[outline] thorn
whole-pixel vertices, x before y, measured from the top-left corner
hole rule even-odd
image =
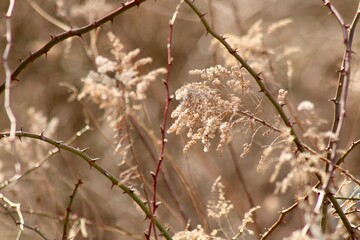
[[[229,50],[229,53],[233,55],[237,53],[237,48],[231,50]]]
[[[226,37],[222,35],[221,36],[221,37],[225,42],[228,37]]]
[[[156,175],[155,174],[152,170],[150,173],[150,174],[154,179]]]
[[[141,3],[141,1],[139,0],[134,0],[134,2],[137,6],[138,9]]]
[[[114,23],[114,19],[112,19],[110,21],[112,25]]]
[[[22,60],[22,59],[18,58],[18,59],[21,64]]]
[[[121,2],[122,7],[124,8],[126,6],[125,3]]]
[[[207,13],[207,12],[200,14],[200,18],[203,19],[204,17]]]
[[[95,28],[98,28],[99,26],[98,22],[96,20],[93,24]]]
[[[111,186],[111,191],[113,188],[116,184],[112,183]]]
[[[336,103],[336,98],[332,98],[327,101],[331,102]]]
[[[44,141],[45,140],[44,133],[45,130],[43,130],[40,135],[40,139]]]
[[[85,148],[81,150],[80,151],[84,153],[85,152],[90,148],[88,147]]]

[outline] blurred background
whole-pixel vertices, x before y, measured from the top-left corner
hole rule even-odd
[[[129,154],[124,165],[121,153],[114,153],[113,133],[102,116],[102,111],[91,102],[68,101],[72,94],[67,85],[80,91],[82,87],[81,79],[88,75],[88,71],[96,69],[94,56],[99,55],[111,58],[111,45],[106,35],[110,30],[120,39],[127,52],[137,48],[141,50],[139,57],[151,57],[154,61],[140,69],[145,73],[159,67],[166,67],[168,23],[179,1],[158,1],[147,1],[138,8],[134,8],[115,18],[113,23],[107,23],[91,33],[84,34],[82,38],[76,37],[56,45],[49,53],[30,64],[21,74],[11,90],[11,106],[16,116],[18,128],[39,133],[43,130],[56,140],[68,140],[88,123],[91,129],[76,139],[71,145],[80,148],[89,147],[88,155],[100,158],[99,163],[119,178],[130,166],[137,166],[139,173],[127,181],[144,197],[144,187],[150,194],[152,181],[150,171],[154,171],[159,149],[160,125],[162,121],[165,92],[161,77],[150,85],[142,109],[137,116],[144,125],[138,125],[129,119],[128,132],[132,140],[133,154]],[[250,154],[240,159],[244,144],[251,140],[252,132],[244,133],[239,131],[234,134],[230,148],[226,147],[221,154],[213,150],[204,154],[202,143],[195,144],[186,155],[181,151],[188,140],[185,132],[182,136],[168,135],[167,152],[159,180],[159,200],[162,204],[158,211],[159,220],[174,233],[184,230],[188,223],[191,230],[201,223],[204,229],[217,229],[220,225],[206,217],[206,204],[211,198],[211,187],[216,178],[221,175],[227,199],[231,200],[234,208],[228,218],[231,226],[223,226],[231,235],[231,227],[235,232],[245,214],[251,207],[245,195],[244,182],[253,199],[253,204],[261,206],[257,219],[260,231],[271,226],[278,217],[278,211],[293,204],[299,186],[294,186],[284,194],[274,195],[275,184],[268,182],[273,170],[271,162],[260,173],[256,170],[264,145],[270,142],[260,134],[256,136]],[[218,33],[243,36],[256,21],[262,19],[264,27],[286,18],[292,18],[292,23],[268,37],[263,38],[265,45],[276,53],[285,47],[298,47],[300,51],[290,56],[294,71],[291,81],[285,76],[286,67],[274,66],[277,74],[276,82],[271,82],[271,92],[275,97],[279,88],[288,90],[288,103],[294,110],[301,101],[308,100],[315,104],[314,113],[311,118],[321,131],[329,131],[333,115],[333,104],[327,100],[335,96],[338,73],[344,49],[341,30],[336,20],[320,0],[303,1],[289,0],[241,0],[213,1],[207,0],[194,2],[204,12],[208,12],[206,17]],[[74,155],[62,151],[51,157],[38,169],[19,180],[1,189],[1,194],[15,202],[21,203],[26,224],[38,228],[49,239],[59,239],[62,233],[63,219],[70,196],[78,177],[84,182],[75,198],[72,214],[71,225],[73,232],[80,231],[74,239],[143,239],[148,222],[129,197],[111,186],[105,178]],[[18,66],[19,61],[40,48],[50,40],[50,36],[63,32],[60,25],[44,15],[43,11],[61,23],[74,28],[85,25],[119,7],[119,1],[94,1],[88,0],[74,1],[34,0],[30,1],[17,1],[12,19],[13,42],[9,62],[12,70]],[[189,70],[205,68],[225,62],[219,51],[210,50],[212,38],[205,30],[198,18],[187,5],[183,3],[174,27],[172,48],[173,62],[170,83],[171,95],[184,84],[200,79],[188,74]],[[23,172],[46,157],[51,147],[29,140],[17,143],[11,148],[1,139],[0,162],[0,181],[7,180],[15,174],[14,165],[20,161]],[[359,123],[359,57],[354,53],[352,61],[352,81],[349,96],[347,116],[340,147],[346,149],[352,142],[360,137]],[[287,218],[286,228],[282,224],[269,239],[282,239],[295,230],[301,228],[303,223],[299,213],[295,211]],[[1,209],[0,239],[15,239],[17,227],[5,211]],[[347,23],[351,23],[358,3],[352,0],[338,0],[333,2]],[[350,155],[344,166],[355,176],[360,175],[360,169],[357,163],[359,151],[355,150]],[[0,131],[8,131],[10,125],[4,109],[3,93],[0,99]],[[5,15],[9,1],[0,1],[0,7],[2,14],[0,32],[5,37]],[[264,114],[274,123],[274,111],[264,100]],[[34,231],[26,230],[22,239],[42,239]],[[353,49],[356,54],[359,47],[358,30],[355,35]],[[3,36],[0,40],[1,54],[7,43]],[[1,66],[0,73],[1,82],[5,81],[5,73]],[[298,121],[303,121],[306,116],[295,112]],[[171,102],[171,112],[178,102]],[[173,123],[174,119],[168,118],[168,127]],[[248,227],[256,232],[255,226],[249,223]],[[48,130],[57,123],[56,130]],[[246,239],[259,239],[247,235]],[[81,218],[87,223],[82,225]],[[254,83],[254,91],[258,90]]]

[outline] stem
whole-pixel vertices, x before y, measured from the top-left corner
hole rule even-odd
[[[81,179],[78,179],[78,181],[75,185],[75,187],[71,196],[70,195],[70,200],[68,205],[66,209],[66,215],[64,221],[63,233],[62,240],[67,240],[68,238],[68,228],[69,220],[71,213],[71,208],[76,194],[80,185],[83,184],[83,183]]]
[[[167,240],[171,240],[172,238],[168,232],[162,224],[157,220],[153,216],[150,209],[146,205],[134,192],[131,187],[128,187],[112,174],[100,165],[96,163],[97,159],[92,158],[85,153],[86,149],[82,150],[73,147],[63,143],[61,141],[57,141],[46,137],[42,134],[37,134],[26,132],[18,131],[14,134],[19,137],[25,137],[40,140],[45,142],[58,148],[72,153],[78,156],[89,164],[90,168],[94,168],[100,173],[108,179],[109,179],[113,186],[116,186],[122,189],[125,193],[131,197],[134,201],[142,210],[145,214],[147,218],[151,219],[162,234]],[[11,136],[9,132],[0,132],[0,139]]]
[[[11,75],[10,82],[15,81],[23,70],[31,63],[43,55],[46,55],[51,49],[53,47],[59,43],[69,38],[78,36],[79,38],[84,34],[96,29],[101,26],[110,21],[113,22],[114,18],[132,8],[136,6],[139,7],[141,3],[145,2],[147,0],[131,0],[120,4],[122,5],[107,15],[95,21],[95,22],[79,28],[72,29],[54,36],[51,36],[51,40],[42,47],[42,48],[35,52],[30,54],[26,59],[22,61]],[[0,95],[5,89],[6,83],[3,83],[0,87]]]
[[[162,125],[160,126],[161,134],[161,144],[160,149],[157,166],[155,171],[152,175],[153,179],[153,191],[152,212],[153,217],[156,212],[156,210],[159,205],[157,202],[157,188],[158,178],[165,153],[165,147],[167,140],[165,136],[166,132],[166,127],[169,108],[171,100],[172,99],[170,95],[169,84],[172,62],[171,48],[172,44],[173,28],[179,9],[181,5],[182,1],[177,5],[177,6],[173,15],[169,22],[169,30],[167,48],[167,71],[166,78],[164,82],[166,95],[164,108]],[[153,221],[153,219],[151,219],[147,234],[145,238],[150,239],[151,232]],[[156,234],[154,231],[155,238],[157,238]]]
[[[260,92],[264,93],[264,94],[272,104],[280,115],[282,119],[286,126],[290,128],[290,133],[294,139],[294,142],[300,152],[304,152],[304,148],[301,142],[294,129],[292,124],[284,111],[281,106],[271,94],[260,77],[260,73],[256,73],[254,69],[238,54],[237,50],[233,48],[226,42],[226,38],[220,35],[213,30],[210,25],[205,18],[204,19],[205,14],[201,13],[197,7],[193,3],[191,0],[184,0],[200,19],[209,34],[210,34],[215,38],[227,49],[230,54],[236,58],[238,62],[242,65],[254,79],[260,88]]]

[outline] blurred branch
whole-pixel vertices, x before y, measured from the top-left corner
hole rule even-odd
[[[145,214],[148,219],[153,219],[154,223],[160,231],[164,237],[168,240],[172,239],[167,231],[160,222],[156,220],[152,214],[150,209],[146,205],[134,192],[134,190],[130,187],[128,187],[112,174],[105,169],[100,165],[96,163],[97,159],[92,158],[85,153],[86,149],[81,150],[68,145],[61,142],[62,141],[57,141],[44,136],[43,134],[37,134],[26,132],[18,131],[14,134],[19,137],[23,137],[35,139],[43,141],[58,148],[72,153],[78,156],[89,164],[90,168],[94,168],[100,173],[108,179],[109,179],[113,186],[116,186],[122,189],[125,193],[131,197],[134,201],[142,210]],[[0,132],[0,139],[11,136],[9,132]]]
[[[1,205],[7,212],[9,207],[15,209],[15,211],[18,216],[18,220],[9,212],[8,212],[10,216],[19,227],[18,235],[17,236],[16,240],[20,239],[21,236],[23,231],[24,231],[24,219],[20,208],[21,206],[21,204],[19,203],[15,203],[11,201],[2,194],[0,192],[0,199],[6,204],[1,204]]]
[[[31,63],[43,55],[45,55],[50,51],[52,47],[65,40],[72,37],[80,37],[84,34],[96,29],[101,26],[110,21],[113,22],[114,18],[132,8],[136,6],[139,7],[141,3],[145,2],[147,0],[131,0],[121,4],[121,6],[112,12],[105,16],[99,19],[94,22],[83,27],[68,30],[68,31],[58,34],[54,36],[51,36],[51,40],[40,49],[35,52],[30,54],[26,59],[21,61],[21,62],[18,66],[12,73],[8,80],[9,84],[3,83],[0,87],[0,95],[4,91],[6,86],[10,87],[10,83],[16,80],[19,80],[18,77],[23,70]]]
[[[336,163],[336,165],[338,165],[342,164],[348,155],[356,146],[360,144],[360,140],[356,140],[358,141],[353,142],[351,145],[346,151],[339,159]]]
[[[276,222],[261,236],[261,240],[263,240],[267,239],[270,235],[280,224],[284,223],[283,219],[284,219],[287,214],[288,214],[298,206],[299,202],[298,200],[296,203],[295,203],[291,206],[287,208],[280,211],[280,214]]]
[[[31,7],[41,16],[54,25],[60,28],[65,31],[67,31],[71,30],[71,27],[64,23],[60,21],[53,17],[42,9],[35,1],[31,0],[27,0]]]
[[[16,174],[10,178],[1,182],[0,183],[0,191],[12,183],[17,181],[28,175],[32,172],[39,168],[46,162],[54,155],[59,152],[59,149],[57,148],[50,150],[47,156],[46,156],[41,160],[34,164],[35,165],[22,173]],[[86,126],[80,130],[72,137],[66,142],[66,144],[70,144],[72,143],[79,137],[91,128],[88,126]]]
[[[13,43],[12,42],[12,37],[11,20],[15,5],[15,0],[9,0],[9,4],[7,12],[5,16],[6,32],[6,42],[7,42],[2,58],[2,63],[4,67],[5,75],[5,83],[2,84],[0,88],[0,92],[5,91],[4,107],[6,111],[8,117],[10,121],[10,131],[11,135],[10,136],[10,140],[13,141],[15,137],[16,125],[16,118],[12,111],[10,101],[11,96],[10,96],[11,74],[11,70],[8,62],[11,49]]]
[[[66,215],[64,220],[63,233],[62,240],[67,240],[68,238],[68,227],[70,215],[72,211],[71,210],[74,199],[80,185],[83,184],[82,180],[80,179],[78,179],[78,181],[75,185],[73,192],[70,197],[69,203],[66,209]]]
[[[206,13],[201,13],[199,9],[195,6],[191,0],[184,0],[189,6],[196,14],[199,18],[209,34],[210,34],[220,42],[228,51],[231,55],[235,57],[238,62],[244,67],[257,83],[260,89],[260,92],[264,93],[264,94],[275,108],[280,115],[282,119],[286,126],[290,128],[290,134],[294,137],[294,142],[300,152],[304,152],[304,148],[302,144],[293,127],[293,123],[291,123],[288,117],[282,107],[273,96],[272,96],[262,80],[261,76],[260,78],[261,73],[256,73],[254,69],[239,55],[236,49],[232,48],[228,42],[226,41],[226,37],[220,35],[212,29],[210,25],[205,18]]]

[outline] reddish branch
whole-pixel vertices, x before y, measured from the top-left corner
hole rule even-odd
[[[21,62],[11,75],[11,82],[16,81],[14,80],[19,80],[18,77],[20,74],[29,64],[43,55],[45,55],[50,51],[52,47],[65,40],[72,37],[80,37],[84,34],[89,32],[101,26],[110,21],[113,22],[114,18],[126,11],[136,6],[139,7],[140,4],[147,0],[131,0],[120,4],[122,5],[107,15],[99,19],[94,22],[83,27],[72,29],[68,31],[58,34],[54,36],[51,36],[51,40],[47,43],[40,49],[37,51],[32,53],[30,52],[29,56],[25,59],[21,61]],[[5,82],[0,87],[0,95],[5,89]]]
[[[165,147],[167,140],[165,136],[166,134],[166,127],[169,108],[171,100],[172,99],[170,95],[169,86],[169,81],[172,63],[171,46],[172,42],[173,28],[178,9],[177,9],[169,23],[169,31],[167,47],[167,71],[166,78],[164,82],[166,94],[162,125],[160,126],[161,134],[161,144],[159,156],[158,161],[155,172],[151,172],[153,179],[153,196],[152,207],[151,212],[152,210],[152,216],[155,216],[156,211],[159,204],[157,201],[157,194],[158,178],[163,160],[164,159]],[[147,233],[145,234],[147,239],[150,239],[151,231],[153,224],[153,219],[151,219]],[[156,230],[154,227],[154,235],[157,240]]]

